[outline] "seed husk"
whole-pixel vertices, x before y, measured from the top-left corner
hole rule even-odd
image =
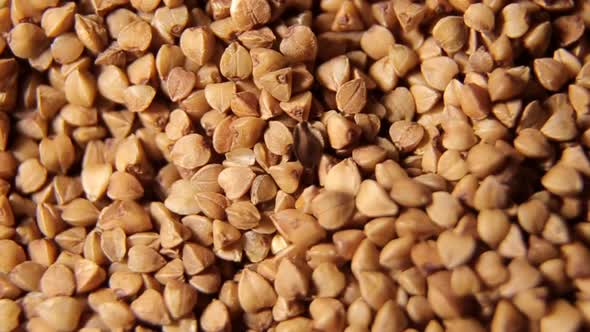
[[[309,125],[307,122],[302,122],[297,125],[293,131],[293,149],[296,156],[303,166],[309,168],[315,167],[319,162],[323,148],[323,142],[318,139],[317,135]]]

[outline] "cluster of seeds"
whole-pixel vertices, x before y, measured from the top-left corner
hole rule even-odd
[[[590,212],[589,208],[590,88],[590,2],[586,0],[425,0],[319,0],[0,0],[0,331],[103,331],[226,332],[231,331],[324,332],[577,332],[590,330]]]

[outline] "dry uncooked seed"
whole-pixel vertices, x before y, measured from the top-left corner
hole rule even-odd
[[[195,84],[196,78],[194,72],[187,71],[180,67],[174,67],[168,74],[166,80],[166,90],[171,100],[176,102],[183,99],[187,97],[193,89]]]
[[[587,28],[590,21],[590,4],[568,0],[498,1],[242,0],[93,0],[77,2],[50,0],[0,1],[0,331],[275,331],[411,332],[506,331],[578,332],[590,329],[590,226],[587,214],[590,136],[590,60]]]
[[[446,52],[452,54],[462,49],[467,40],[468,32],[462,17],[458,16],[448,16],[440,19],[433,28],[432,34],[438,45]]]
[[[314,61],[318,51],[318,44],[317,37],[313,31],[307,26],[294,24],[288,28],[282,37],[280,45],[280,52],[286,57],[296,62]]]
[[[364,32],[360,40],[360,44],[363,51],[370,57],[375,60],[382,58],[388,55],[388,53],[391,48],[395,43],[395,38],[390,30],[380,25],[372,25],[368,30]]]

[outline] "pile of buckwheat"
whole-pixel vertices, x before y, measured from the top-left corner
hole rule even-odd
[[[590,330],[590,69],[590,0],[428,0],[424,2],[356,0],[0,0],[0,331],[134,331],[195,332],[263,331],[282,332],[581,332]]]

